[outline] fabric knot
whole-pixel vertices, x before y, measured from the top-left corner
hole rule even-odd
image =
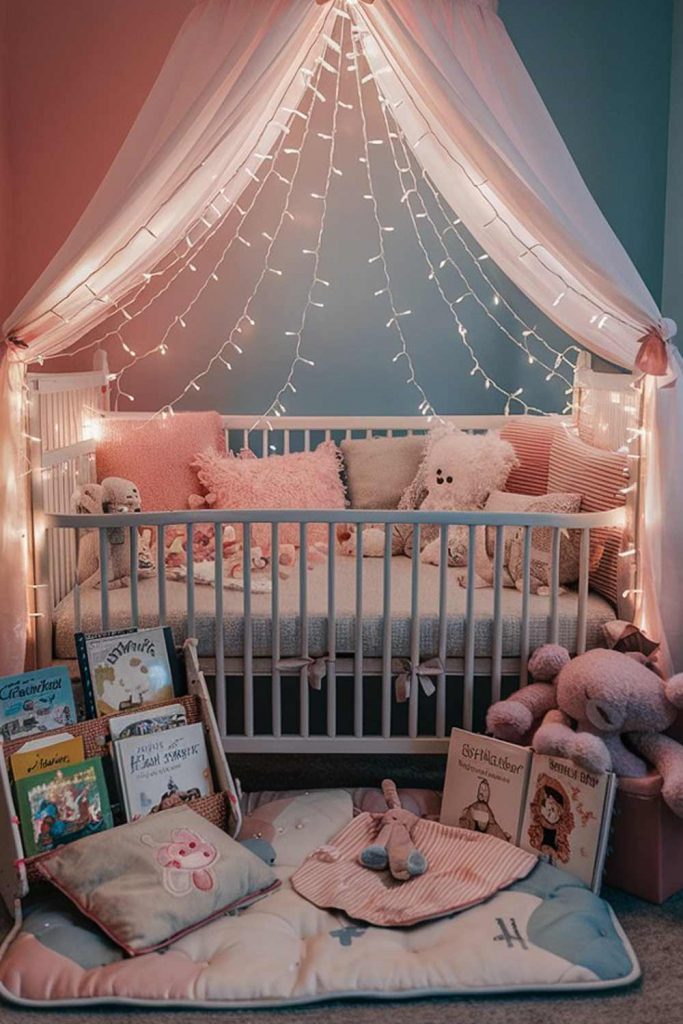
[[[391,667],[392,673],[396,674],[394,682],[396,702],[403,703],[409,699],[412,687],[419,683],[426,696],[430,696],[434,693],[436,688],[432,678],[445,673],[445,667],[441,659],[437,657],[414,666],[409,659],[401,658],[392,659]]]
[[[664,336],[667,331],[660,328],[652,327],[639,341],[639,350],[635,360],[635,366],[641,373],[654,376],[666,376],[669,369],[669,361],[667,349],[667,342]],[[673,326],[675,334],[675,323],[669,321]]]
[[[275,664],[278,671],[298,670],[308,669],[308,680],[310,688],[316,690],[321,690],[322,686],[322,681],[325,677],[327,672],[327,665],[331,660],[328,654],[323,656],[316,658],[306,656],[281,659]]]

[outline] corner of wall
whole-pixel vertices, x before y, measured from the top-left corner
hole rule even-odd
[[[668,169],[666,207],[664,264],[662,307],[664,315],[674,318],[679,323],[679,345],[683,344],[681,337],[683,333],[683,0],[674,0],[673,11],[672,56],[669,129]]]
[[[0,0],[0,325],[10,311],[8,307],[11,291],[12,212],[12,197],[9,134],[9,83],[8,79],[9,21],[9,0]]]

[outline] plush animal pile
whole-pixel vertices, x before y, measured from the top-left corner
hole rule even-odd
[[[118,477],[106,477],[101,484],[89,483],[81,486],[72,494],[71,509],[74,514],[89,514],[96,515],[140,512],[142,508],[140,492],[134,482]],[[128,586],[130,579],[130,540],[128,530],[121,527],[114,527],[107,530],[108,557],[107,579],[110,590]],[[99,530],[82,531],[79,545],[77,574],[78,582],[96,586],[101,585]],[[147,574],[154,568],[148,553],[142,553],[141,575]]]
[[[427,437],[423,459],[413,482],[401,497],[399,510],[448,511],[467,511],[482,510],[491,491],[503,489],[511,470],[518,464],[514,448],[496,432],[470,434],[447,425],[434,428]],[[468,527],[449,527],[448,548],[450,565],[465,567],[468,560]],[[422,562],[439,565],[440,544],[438,527],[427,527],[420,531]],[[369,557],[380,557],[384,554],[385,534],[383,529],[370,526],[363,531],[363,554]],[[413,554],[413,526],[394,526],[392,537],[392,555]],[[349,527],[341,527],[336,534],[344,554],[354,554],[356,549],[355,531]]]
[[[663,732],[672,726],[683,706],[683,673],[665,680],[650,665],[643,653],[622,653],[615,650],[593,649],[572,659],[566,649],[557,645],[546,645],[535,651],[529,662],[529,671],[535,681],[490,707],[487,716],[487,728],[495,737],[513,742],[531,742],[534,750],[540,753],[568,758],[584,769],[597,773],[611,771],[624,776],[644,776],[653,765],[663,778],[662,796],[674,813],[683,818],[683,746]]]

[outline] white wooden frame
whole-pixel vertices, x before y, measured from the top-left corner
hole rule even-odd
[[[73,589],[76,626],[80,615],[79,588],[74,586],[79,529],[99,529],[101,553],[107,552],[105,528],[120,525],[130,530],[132,553],[137,549],[137,527],[150,527],[157,532],[158,550],[163,550],[163,533],[168,526],[183,525],[191,532],[196,523],[211,524],[219,536],[223,524],[270,523],[273,537],[272,586],[273,646],[270,659],[253,657],[249,530],[244,529],[244,650],[241,658],[225,657],[222,628],[216,628],[214,657],[201,659],[202,670],[214,677],[217,719],[226,751],[435,753],[446,749],[449,724],[445,715],[447,686],[462,686],[462,725],[472,727],[476,678],[490,679],[490,699],[499,699],[504,680],[514,676],[514,685],[525,685],[529,648],[531,528],[545,525],[553,530],[546,641],[552,642],[558,635],[559,554],[561,530],[582,530],[576,633],[578,653],[586,648],[590,528],[624,524],[624,509],[586,515],[328,510],[187,511],[126,516],[73,516],[69,509],[70,486],[94,477],[95,438],[79,436],[78,420],[103,416],[143,419],[146,414],[111,414],[106,407],[106,366],[99,374],[33,375],[30,419],[38,654],[40,665],[52,662],[52,611],[58,601]],[[494,578],[492,647],[488,658],[475,657],[474,570],[467,570],[464,656],[451,658],[446,647],[448,581],[445,557],[439,575],[439,638],[437,651],[419,651],[420,563],[416,548],[411,571],[412,615],[411,665],[438,655],[443,669],[435,679],[435,725],[426,734],[421,724],[421,688],[413,686],[409,702],[407,735],[392,732],[393,679],[391,641],[392,558],[386,553],[383,565],[384,625],[382,658],[364,658],[360,640],[354,651],[335,651],[335,578],[338,553],[333,542],[328,550],[328,657],[323,735],[311,733],[307,667],[288,672],[278,671],[280,583],[277,570],[278,523],[298,523],[304,550],[308,523],[326,523],[332,542],[337,523],[370,524],[380,525],[388,532],[395,523],[439,526],[442,556],[446,550],[449,526],[468,526],[472,549],[477,525],[495,527],[497,539]],[[423,417],[279,417],[270,431],[253,416],[223,416],[226,439],[232,448],[247,447],[267,458],[273,451],[309,450],[322,440],[424,432],[430,427]],[[502,539],[505,526],[522,526],[526,534],[519,651],[514,658],[502,657]],[[299,726],[294,734],[282,734],[282,677],[299,675]],[[267,734],[254,735],[255,679],[265,676],[272,680],[272,722]],[[370,736],[363,720],[364,680],[371,675],[381,677],[381,730]],[[244,704],[243,728],[239,734],[228,734],[226,675],[240,677]],[[340,736],[336,718],[337,691],[348,677],[353,710],[353,731]],[[300,559],[301,660],[309,657],[306,559]],[[475,431],[498,429],[510,420],[503,416],[446,417],[460,429]],[[355,572],[356,637],[362,638],[364,560],[357,557]],[[137,559],[131,558],[130,619],[135,624],[138,613]],[[194,631],[194,586],[186,587],[188,632]],[[165,620],[166,580],[163,572],[158,578],[160,621]],[[105,629],[109,623],[108,589],[100,589],[101,619]],[[215,588],[215,621],[223,622],[223,588]],[[610,381],[610,388],[626,392],[632,378],[626,376]],[[216,579],[222,578],[222,548],[217,544]],[[592,372],[583,367],[582,390],[590,388]],[[634,461],[634,482],[640,481]],[[613,429],[625,431],[625,421]]]

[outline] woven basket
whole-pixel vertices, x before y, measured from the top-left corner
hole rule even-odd
[[[99,757],[106,759],[111,757],[111,747],[109,721],[117,715],[111,715],[78,723],[41,734],[41,739],[67,732],[83,739],[86,758]],[[231,803],[229,793],[220,791],[209,796],[199,798],[190,802],[191,809],[224,831],[228,831]],[[198,696],[188,695],[145,707],[150,711],[169,704],[183,704],[189,725],[203,721],[202,704]],[[49,855],[49,851],[25,858],[25,866],[29,882],[43,880],[36,867],[37,862]],[[23,737],[3,744],[5,758],[8,770],[10,769],[10,756],[21,748],[31,737]],[[207,738],[207,750],[211,761],[211,748]]]

